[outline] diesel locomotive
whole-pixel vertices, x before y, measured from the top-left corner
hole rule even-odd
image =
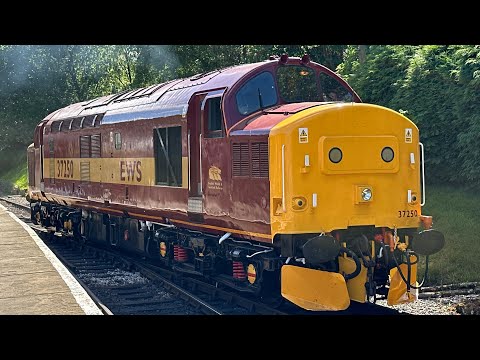
[[[28,148],[29,198],[32,222],[73,237],[140,254],[182,273],[203,278],[270,301],[276,298],[285,299],[307,310],[344,310],[353,302],[373,302],[378,295],[386,296],[389,304],[415,301],[417,292],[417,266],[420,255],[430,256],[444,247],[444,236],[432,227],[432,218],[421,213],[425,198],[424,156],[417,126],[400,113],[383,107],[364,103],[352,88],[334,72],[305,56],[301,58],[282,55],[262,62],[240,65],[69,105],[46,116],[36,127],[33,142]]]

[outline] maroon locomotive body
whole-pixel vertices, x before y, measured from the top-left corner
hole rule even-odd
[[[56,204],[148,221],[173,224],[181,227],[222,235],[229,232],[236,237],[272,243],[270,219],[268,135],[271,128],[289,115],[314,105],[310,103],[284,105],[278,90],[272,96],[266,87],[274,88],[274,74],[282,63],[276,59],[259,63],[242,65],[104,97],[71,105],[50,114],[35,128],[34,143],[29,153],[31,198]],[[356,101],[360,101],[357,95],[342,79],[325,67],[309,62],[312,69],[330,78]],[[288,58],[289,64],[301,64],[302,59]]]

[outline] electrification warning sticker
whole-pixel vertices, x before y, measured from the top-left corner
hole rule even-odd
[[[299,128],[299,143],[308,143],[308,128]]]
[[[405,143],[412,143],[412,129],[410,128],[406,128],[405,131]]]

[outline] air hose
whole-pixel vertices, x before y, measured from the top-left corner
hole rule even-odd
[[[340,249],[340,253],[344,253],[351,257],[355,263],[356,267],[356,268],[352,273],[348,274],[344,274],[345,281],[349,280],[355,277],[360,273],[361,269],[361,264],[359,259],[356,254],[347,248],[345,247],[341,247]]]
[[[401,270],[397,260],[395,254],[392,253],[395,264],[398,271],[402,279],[407,287],[407,292],[411,288],[415,289],[419,289],[423,286],[425,282],[428,277],[428,269],[429,255],[426,256],[426,260],[425,271],[422,282],[417,286],[411,284],[411,266],[418,263],[418,256],[415,252],[407,251],[406,263],[407,265],[407,279]],[[410,261],[410,257],[413,253],[417,260],[412,263]],[[386,252],[385,245],[381,243],[384,252]]]

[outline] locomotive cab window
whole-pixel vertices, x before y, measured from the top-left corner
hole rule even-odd
[[[293,65],[289,65],[278,68],[277,73],[277,77],[280,95],[285,102],[289,103],[311,101],[319,101],[319,94],[315,71],[309,67]]]
[[[277,102],[277,93],[273,76],[270,72],[264,72],[251,79],[240,88],[236,95],[236,99],[238,111],[243,115],[248,115],[260,109],[266,108],[275,105]]]
[[[210,138],[219,137],[223,137],[223,127],[222,125],[223,121],[222,117],[221,100],[221,96],[206,99],[204,110],[204,127],[206,130],[206,137]]]
[[[319,77],[321,85],[322,90],[322,94],[324,101],[336,101],[349,102],[353,102],[353,95],[339,82],[334,78],[324,73],[320,73]]]
[[[154,144],[155,168],[155,183],[158,185],[163,185],[181,187],[182,185],[182,148],[181,127],[158,128],[153,130]]]

